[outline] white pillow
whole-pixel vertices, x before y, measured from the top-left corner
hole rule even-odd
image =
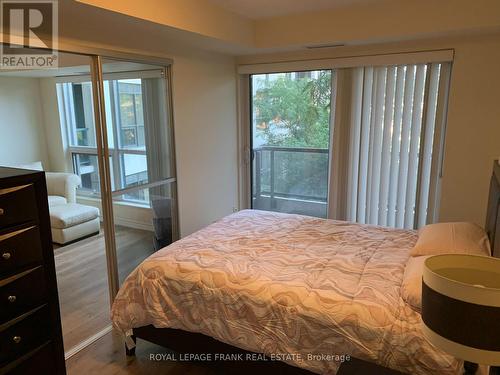
[[[422,278],[423,269],[425,260],[431,256],[419,256],[417,257],[410,257],[406,265],[401,290],[401,295],[404,301],[408,304],[415,310],[419,312],[421,311]]]
[[[451,223],[444,223],[430,224],[423,227],[419,230],[417,243],[411,251],[411,256],[434,255],[450,253],[460,254],[491,255],[490,246],[487,234],[481,227],[475,224],[466,222],[453,222]]]

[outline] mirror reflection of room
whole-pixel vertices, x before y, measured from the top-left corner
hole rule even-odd
[[[110,298],[109,293],[102,202],[91,71],[91,59],[87,56],[65,53],[59,53],[59,69],[1,71],[0,77],[0,165],[33,170],[43,170],[46,174],[50,219],[63,331],[64,346],[67,357],[84,343],[112,330],[109,315]],[[157,156],[169,153],[168,134],[163,134],[164,140],[157,135],[165,125],[162,121],[166,104],[163,69],[136,63],[109,62],[105,66],[104,97],[111,177],[113,194],[114,237],[119,278],[120,282],[143,260],[157,249],[172,243],[171,194],[169,183],[160,183],[170,175],[169,157],[163,157],[161,166]]]

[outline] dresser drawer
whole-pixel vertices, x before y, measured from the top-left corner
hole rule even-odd
[[[0,228],[23,223],[30,221],[37,221],[38,218],[35,191],[33,184],[29,184],[7,188],[0,188]]]
[[[2,328],[0,332],[0,367],[26,354],[50,340],[50,326],[51,328],[48,306],[46,305],[32,314],[6,328]]]
[[[31,265],[38,265],[42,260],[42,250],[39,230],[37,226],[33,226],[25,228],[9,231],[0,231],[0,277],[13,274],[18,273],[20,269],[25,268]]]
[[[6,374],[11,375],[46,374],[55,374],[56,372],[54,357],[54,350],[52,342],[49,342],[29,353],[23,361],[19,363],[11,363],[7,366],[8,368]],[[1,369],[0,374],[2,374]]]
[[[36,268],[11,277],[0,282],[0,324],[19,316],[41,305],[46,302],[47,296],[43,267],[40,266]]]

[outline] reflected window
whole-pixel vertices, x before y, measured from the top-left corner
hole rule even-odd
[[[148,167],[146,153],[146,141],[144,125],[144,104],[142,90],[143,83],[142,79],[122,79],[118,80],[105,80],[104,88],[110,156],[110,164],[114,191],[142,185],[148,183]],[[90,82],[63,82],[57,84],[57,88],[60,106],[60,115],[65,125],[68,136],[69,150],[72,160],[74,173],[81,177],[82,183],[78,193],[84,195],[99,195],[100,191],[94,118],[93,113],[92,86]],[[124,194],[120,197],[125,201],[149,205],[149,197],[146,189]]]
[[[121,80],[117,81],[116,85],[119,95],[119,118],[120,116],[119,127],[120,139],[122,147],[145,147],[143,110],[142,89],[141,80],[137,79],[132,80]]]
[[[92,89],[91,84],[87,82],[88,83],[74,83],[67,86],[65,91],[67,96],[72,100],[68,104],[68,108],[73,114],[68,122],[72,126],[69,126],[68,133],[70,136],[70,142],[71,146],[95,147],[95,135],[93,131],[94,127],[93,109],[92,102]]]

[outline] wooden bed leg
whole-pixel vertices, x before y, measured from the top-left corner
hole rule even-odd
[[[128,357],[135,356],[135,352],[136,348],[134,345],[134,347],[130,349],[128,348],[126,342],[125,344],[125,348],[126,356]],[[133,335],[129,337],[133,340],[134,344],[136,344],[136,337],[137,336]]]
[[[472,375],[476,374],[478,368],[478,364],[470,362],[465,361],[464,364],[464,375]]]

